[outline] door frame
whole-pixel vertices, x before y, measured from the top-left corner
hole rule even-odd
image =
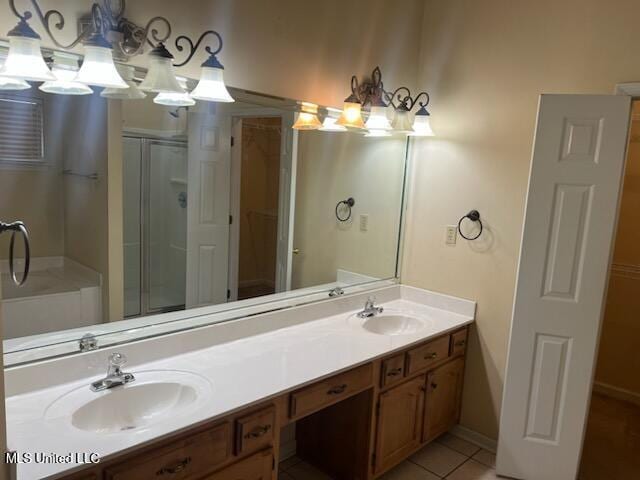
[[[239,247],[240,233],[239,229],[242,157],[241,153],[242,137],[242,122],[244,118],[267,117],[280,117],[284,123],[285,112],[276,108],[258,107],[239,110],[230,114],[232,125],[232,136],[230,186],[230,214],[233,220],[230,226],[229,235],[229,269],[228,277],[229,301],[237,301],[239,279]],[[291,195],[284,195],[285,185],[279,182],[279,206],[282,201],[286,202],[284,207],[291,211],[293,200],[295,181],[295,175],[291,175],[289,189]],[[288,226],[290,241],[293,235],[293,216],[289,216]],[[292,142],[292,147],[297,143],[297,131],[293,129]],[[278,232],[281,227],[282,216],[278,215]],[[295,153],[292,159],[292,164],[296,165],[297,160]],[[281,132],[281,141],[285,133]],[[278,282],[276,278],[276,292]],[[276,265],[279,259],[276,258]]]

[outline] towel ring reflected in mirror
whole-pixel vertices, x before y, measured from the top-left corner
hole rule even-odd
[[[0,222],[0,234],[10,230],[11,236],[9,250],[9,269],[11,278],[16,286],[22,286],[26,281],[28,277],[30,265],[30,246],[28,232],[23,222],[19,221],[8,223]],[[25,259],[24,270],[21,279],[18,279],[15,269],[15,237],[19,232],[22,236],[25,254]]]

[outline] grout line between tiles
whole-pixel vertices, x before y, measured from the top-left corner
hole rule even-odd
[[[445,480],[456,471],[461,468],[464,464],[468,463],[471,459],[471,457],[468,458],[463,462],[451,471],[444,477],[443,476],[443,480]]]

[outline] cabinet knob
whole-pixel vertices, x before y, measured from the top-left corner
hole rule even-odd
[[[435,390],[438,386],[438,384],[433,382],[432,381],[431,386],[432,390]]]
[[[330,388],[327,392],[328,395],[334,395],[343,393],[346,389],[347,388],[347,384],[343,384]]]
[[[434,359],[436,359],[438,355],[437,352],[432,352],[434,353],[427,353],[424,357],[425,360]]]
[[[167,474],[173,475],[180,472],[184,470],[191,461],[191,457],[187,457],[172,466],[168,467],[164,467],[160,469],[160,470],[156,472],[156,476],[161,476]]]

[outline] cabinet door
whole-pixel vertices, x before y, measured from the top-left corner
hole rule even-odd
[[[459,418],[462,387],[463,385],[464,359],[458,358],[430,372],[427,377],[427,389],[424,420],[423,441],[427,442],[446,432],[458,422]]]
[[[387,469],[403,460],[421,444],[421,434],[423,419],[424,403],[425,375],[422,375],[385,392],[380,395],[377,410],[377,420],[376,443],[374,466],[375,472],[378,473]]]
[[[273,450],[267,449],[244,459],[218,472],[208,476],[200,480],[271,480],[273,471],[274,463]]]

